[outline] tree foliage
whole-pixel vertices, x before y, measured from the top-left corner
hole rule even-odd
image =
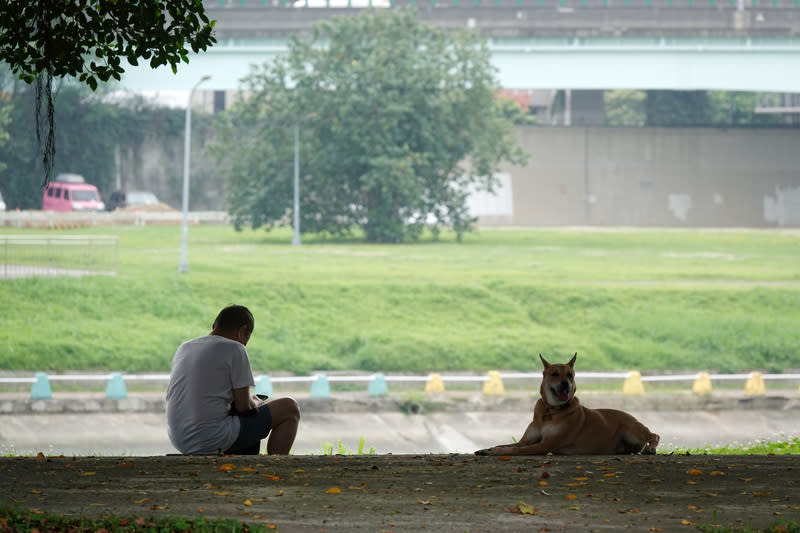
[[[97,185],[104,197],[115,187],[114,179],[117,169],[114,152],[118,146],[133,151],[149,137],[159,138],[164,145],[180,147],[183,140],[185,111],[157,106],[137,96],[114,102],[106,101],[102,89],[94,93],[84,86],[63,82],[55,84],[54,91],[57,95],[54,116],[59,125],[55,138],[59,148],[53,163],[55,172],[73,172],[83,175],[89,183]],[[0,187],[9,208],[37,209],[41,207],[42,191],[39,185],[44,171],[38,152],[37,139],[30,123],[30,110],[34,105],[35,91],[24,83],[10,84],[0,68],[0,86],[5,82],[11,88],[0,102]],[[180,178],[180,166],[175,171],[176,183]],[[4,114],[9,116],[4,129],[2,122]],[[205,121],[199,115],[200,123],[195,125],[195,130]],[[1,142],[5,133],[8,138],[6,143]]]
[[[705,126],[710,125],[710,107],[707,91],[686,91],[652,90],[647,92],[644,104],[646,116],[646,126],[663,126],[682,127]]]
[[[733,91],[665,91],[615,90],[605,92],[606,124],[611,126],[639,127],[644,125],[660,127],[781,127],[792,126],[783,122],[780,113],[756,113],[759,104],[774,107],[780,107],[779,94]]]
[[[463,31],[449,32],[418,23],[414,10],[398,9],[363,14],[317,25],[312,39],[292,39],[287,55],[253,70],[244,81],[243,92],[249,96],[232,107],[219,130],[220,140],[216,149],[227,165],[231,211],[236,226],[269,227],[287,223],[293,206],[293,124],[299,124],[301,152],[301,228],[303,232],[344,234],[361,227],[370,242],[398,242],[417,238],[426,226],[435,231],[450,226],[459,234],[469,230],[474,222],[466,210],[467,188],[492,190],[496,183],[493,176],[502,161],[523,162],[525,157],[513,139],[513,127],[495,98],[496,83],[487,45],[474,33]]]
[[[27,83],[36,85],[36,131],[42,150],[46,182],[49,178],[55,154],[53,86],[53,79],[68,76],[75,77],[93,90],[97,89],[99,83],[113,79],[120,80],[124,70],[120,60],[125,59],[132,65],[137,65],[139,59],[146,59],[152,68],[169,64],[174,72],[180,62],[188,62],[189,49],[196,52],[206,49],[215,42],[212,23],[208,20],[201,0],[150,0],[145,2],[78,0],[20,0],[11,2],[0,2],[0,60],[5,61],[19,78]],[[40,133],[43,127],[47,127],[43,144]]]

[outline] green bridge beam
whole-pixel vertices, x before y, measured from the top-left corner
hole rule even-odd
[[[492,61],[498,69],[498,79],[502,87],[525,89],[625,89],[730,90],[777,92],[800,92],[800,39],[704,38],[517,38],[513,39],[489,39]],[[206,73],[214,75],[203,87],[208,90],[237,90],[240,86],[240,79],[249,73],[252,65],[261,64],[287,52],[288,39],[223,40],[204,54],[190,54],[190,64],[181,64],[176,75],[169,69],[152,69],[145,65],[127,68],[120,88],[131,90],[187,91]]]

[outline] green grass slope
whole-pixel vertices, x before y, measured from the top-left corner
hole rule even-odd
[[[539,370],[539,352],[557,362],[577,351],[581,370],[637,370],[783,371],[800,365],[800,232],[782,231],[573,230],[555,229],[483,230],[456,243],[452,235],[408,245],[369,245],[353,240],[305,238],[302,246],[291,246],[290,232],[236,232],[229,227],[189,227],[189,273],[179,275],[180,227],[119,227],[55,232],[1,228],[0,234],[98,234],[119,236],[119,273],[109,277],[0,279],[0,369],[21,371],[116,370],[127,372],[168,371],[173,353],[182,340],[207,333],[218,309],[231,303],[243,303],[255,311],[256,329],[248,347],[255,372],[351,369],[418,372],[458,370]]]

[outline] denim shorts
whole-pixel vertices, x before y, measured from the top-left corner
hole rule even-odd
[[[233,416],[239,416],[240,424],[240,429],[238,437],[234,443],[228,450],[224,451],[225,454],[242,455],[258,455],[260,451],[261,440],[267,437],[271,429],[271,413],[268,405],[263,404],[253,410],[254,414],[238,414]]]

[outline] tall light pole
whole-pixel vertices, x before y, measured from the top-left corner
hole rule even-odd
[[[299,190],[299,125],[296,121],[294,125],[294,196],[293,200],[294,204],[294,210],[293,214],[294,222],[294,233],[292,245],[301,245],[300,228],[300,213]]]
[[[181,257],[178,269],[178,273],[183,273],[188,272],[187,245],[188,229],[189,180],[190,156],[191,130],[191,113],[193,96],[195,91],[200,84],[211,78],[211,75],[206,74],[193,86],[189,94],[186,112],[185,125],[185,136],[184,159],[183,177],[182,210],[183,217],[182,232]]]

